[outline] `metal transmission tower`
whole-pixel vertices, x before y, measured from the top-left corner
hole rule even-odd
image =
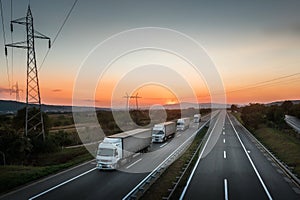
[[[16,93],[16,101],[20,101],[20,93],[19,95],[20,91],[24,91],[21,89],[19,89],[18,83],[17,81],[15,85],[12,85],[11,93]]]
[[[28,6],[27,13],[26,17],[21,18],[11,21],[11,31],[13,31],[13,24],[18,24],[26,26],[27,40],[25,41],[17,42],[10,44],[5,44],[5,53],[7,56],[7,47],[13,47],[27,49],[27,75],[26,98],[26,109],[25,130],[25,136],[37,136],[42,135],[44,140],[45,140],[44,122],[41,107],[41,102],[38,75],[36,59],[35,46],[35,38],[43,39],[47,39],[49,43],[49,49],[51,44],[50,38],[34,30],[32,13],[29,4]]]
[[[138,110],[139,109],[138,104],[138,98],[143,98],[137,95],[139,94],[137,92],[135,96],[131,96],[131,98],[135,98],[136,100],[136,109]]]
[[[129,96],[127,92],[126,91],[126,96],[123,96],[123,98],[126,98],[126,109],[129,110],[129,103],[128,103],[130,98],[132,97],[130,96]]]

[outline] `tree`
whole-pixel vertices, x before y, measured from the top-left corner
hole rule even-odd
[[[292,101],[284,101],[281,106],[281,108],[283,108],[285,114],[290,114],[292,109],[293,105]]]
[[[233,104],[231,106],[231,110],[232,112],[237,111],[238,111],[238,109],[237,105]]]
[[[251,104],[248,106],[243,107],[241,117],[244,123],[245,123],[247,127],[251,127],[252,128],[257,129],[260,124],[265,122],[266,110],[264,105],[260,104]]]
[[[26,107],[23,108],[17,111],[17,115],[13,118],[13,125],[14,129],[18,132],[24,132],[25,125]],[[49,132],[50,126],[50,122],[49,118],[47,114],[43,112],[43,116],[45,132],[47,134]],[[32,115],[38,112],[37,108],[33,107],[33,108],[29,110],[31,116]]]

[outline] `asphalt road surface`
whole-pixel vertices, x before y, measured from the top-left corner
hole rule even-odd
[[[297,118],[293,116],[287,115],[285,116],[285,120],[287,123],[288,124],[293,128],[299,133],[300,133],[300,120]]]
[[[0,197],[0,199],[56,199],[121,199],[128,193],[144,178],[164,160],[197,130],[200,125],[204,124],[205,121],[210,119],[210,116],[205,116],[200,124],[191,123],[190,128],[182,132],[176,133],[175,137],[166,141],[165,143],[158,143],[152,145],[150,153],[138,154],[133,160],[122,167],[121,170],[111,171],[100,171],[95,168],[95,161],[90,161],[69,170],[41,180]]]
[[[237,120],[223,110],[219,115],[216,123],[212,129],[205,145],[199,156],[197,163],[181,196],[182,199],[247,199],[251,200],[256,199],[282,199],[287,200],[300,199],[300,190],[284,173],[260,147],[256,144],[254,140],[250,138],[246,130],[241,126]]]

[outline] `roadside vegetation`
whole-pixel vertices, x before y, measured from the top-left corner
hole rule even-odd
[[[82,140],[77,133],[73,118],[72,113],[43,113],[45,126],[46,138],[44,142],[41,136],[24,136],[25,116],[25,109],[21,109],[14,115],[0,115],[0,193],[6,192],[14,188],[68,168],[92,159],[93,157],[84,147],[80,147]],[[193,109],[187,109],[185,110],[175,110],[157,111],[150,113],[154,116],[149,116],[149,110],[133,110],[129,112],[132,120],[126,121],[122,120],[122,129],[133,129],[139,126],[145,126],[150,128],[155,123],[166,120],[158,117],[165,111],[167,120],[174,120],[183,116],[191,116],[197,111]],[[122,131],[114,119],[112,111],[106,110],[97,111],[97,117],[102,129],[106,135],[111,135]],[[82,128],[86,129],[90,129],[93,134],[98,135],[96,127],[89,127],[87,120],[87,125],[83,124]],[[205,109],[201,110],[202,115],[210,112],[210,109]],[[117,111],[119,116],[126,116],[124,111]],[[78,146],[75,148],[67,148],[71,146]],[[97,149],[97,144],[92,147]],[[36,112],[34,109],[30,112]]]
[[[270,150],[281,160],[288,165],[297,176],[300,177],[300,134],[295,132],[292,128],[287,125],[284,119],[286,115],[292,115],[300,118],[300,104],[294,104],[290,101],[286,101],[280,105],[276,105],[268,106],[261,104],[251,104],[247,106],[240,108],[233,105],[231,108],[232,112],[241,123],[262,143]]]

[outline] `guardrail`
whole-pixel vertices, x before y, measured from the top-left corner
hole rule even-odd
[[[256,137],[252,135],[253,134],[241,124],[237,120],[234,116],[233,118],[237,123],[237,124],[245,130],[248,136],[252,139],[263,148],[263,149],[277,164],[292,181],[300,188],[300,181],[288,168],[288,166],[287,166],[281,162],[281,161],[276,158],[276,156],[271,153]]]
[[[202,146],[203,140],[204,139],[202,139],[195,151],[193,153],[190,159],[189,158],[189,162],[184,165],[183,171],[180,172],[180,176],[175,177],[177,178],[176,182],[174,182],[174,184],[173,188],[169,189],[169,193],[170,192],[168,196],[166,197],[161,198],[164,199],[168,200],[170,199],[177,188],[184,175],[185,175],[191,164],[195,157],[199,151],[201,146]],[[200,128],[199,131],[201,130]]]
[[[123,200],[126,200],[139,199],[144,193],[155,181],[165,170],[169,165],[173,163],[184,150],[188,147],[187,143],[194,141],[192,140],[200,130],[210,122],[210,119],[207,121],[199,128],[183,143],[172,153],[157,167],[147,176],[133,189],[124,197],[123,196]]]

